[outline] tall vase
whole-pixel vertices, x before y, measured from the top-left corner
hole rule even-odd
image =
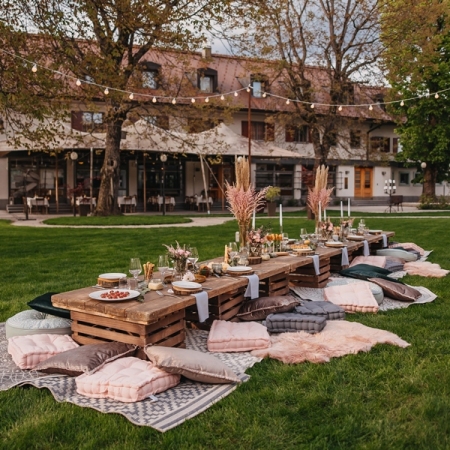
[[[174,260],[174,268],[173,277],[174,281],[177,281],[182,280],[183,276],[185,275],[186,271],[187,260],[185,259],[176,259],[178,260]]]
[[[241,248],[247,246],[247,223],[239,223],[239,228],[240,246]]]

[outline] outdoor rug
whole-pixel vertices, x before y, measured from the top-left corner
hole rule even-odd
[[[92,408],[104,413],[115,413],[124,415],[129,421],[137,425],[148,426],[162,432],[166,431],[201,413],[237,388],[237,384],[207,384],[195,382],[185,379],[177,386],[143,401],[132,403],[124,403],[108,399],[93,399],[77,394],[75,378],[61,375],[50,375],[31,370],[21,370],[15,364],[7,351],[7,342],[5,334],[5,324],[0,322],[0,391],[4,391],[15,386],[29,384],[39,388],[48,388],[58,402],[69,402],[79,406]],[[262,359],[247,352],[241,353],[214,353],[212,354],[233,370],[243,382],[247,381],[250,377],[244,372]],[[187,348],[207,353],[207,340],[208,332],[197,330],[187,330],[186,344]]]

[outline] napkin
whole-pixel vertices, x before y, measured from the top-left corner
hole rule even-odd
[[[209,318],[208,296],[207,292],[204,291],[200,291],[202,292],[192,294],[194,295],[196,299],[196,303],[198,312],[199,322],[203,322]]]
[[[348,250],[347,247],[343,247],[342,250],[341,265],[344,266],[348,266],[349,264],[348,254]]]
[[[311,258],[312,258],[315,271],[316,276],[317,275],[320,275],[319,260],[319,255],[308,256]]]
[[[364,240],[363,243],[363,256],[369,256],[370,254],[369,245],[367,240]]]
[[[251,274],[253,275],[245,275],[244,277],[248,278],[249,282],[247,286],[247,288],[244,294],[244,297],[249,297],[253,299],[259,298],[259,276],[255,274]]]
[[[388,245],[387,236],[386,234],[382,234],[383,246],[383,248],[386,248]]]

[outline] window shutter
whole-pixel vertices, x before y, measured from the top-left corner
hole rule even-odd
[[[245,137],[248,137],[249,135],[248,122],[246,121],[242,121],[241,124],[241,135]]]
[[[81,111],[72,111],[71,114],[71,125],[72,129],[79,131],[83,131],[83,112]]]
[[[285,142],[294,142],[294,129],[291,127],[285,127]]]

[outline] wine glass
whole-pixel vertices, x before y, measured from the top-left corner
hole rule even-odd
[[[230,242],[228,245],[229,257],[230,255],[231,261],[231,265],[234,265],[234,259],[238,254],[237,242]]]
[[[308,236],[308,234],[306,228],[301,228],[300,232],[300,236],[303,243]]]
[[[163,284],[165,284],[164,282],[165,278],[165,274],[169,268],[169,264],[168,255],[159,255],[158,262],[158,270],[160,273]]]
[[[287,248],[287,245],[289,241],[289,238],[288,233],[282,233],[282,242],[281,240],[282,249],[284,252]]]
[[[196,247],[189,247],[189,250],[190,254],[188,258],[189,263],[191,263],[193,267],[194,272],[196,268],[196,265],[195,265],[199,258],[198,251]]]
[[[135,280],[135,285],[138,286],[138,277],[139,275],[142,271],[142,266],[139,258],[131,258],[130,261],[129,271],[133,276]]]

